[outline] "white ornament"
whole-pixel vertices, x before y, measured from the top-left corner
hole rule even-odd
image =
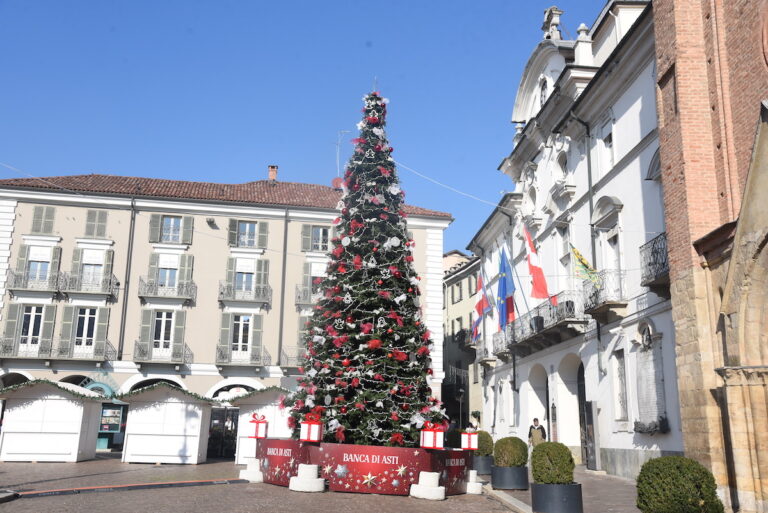
[[[379,328],[385,327],[387,325],[387,321],[383,317],[379,317],[376,323],[376,327]]]
[[[370,149],[365,152],[365,158],[370,159],[374,159],[375,157],[375,152],[372,150]]]
[[[363,121],[359,122],[358,122],[356,126],[358,130],[362,130],[366,125]]]
[[[378,264],[374,257],[372,255],[366,264],[368,267],[375,268]]]
[[[384,136],[384,130],[378,127],[374,128],[373,127],[372,131],[376,136],[380,137],[380,138]]]
[[[332,399],[330,395],[326,395],[324,399],[324,404],[327,406],[331,405]]]
[[[338,330],[343,329],[345,324],[344,320],[340,318],[337,318],[334,322],[334,328]]]
[[[388,190],[392,195],[396,195],[400,194],[401,190],[399,186],[400,185],[394,184],[389,186]]]
[[[342,238],[341,242],[342,246],[346,246],[345,247],[349,245],[351,241],[350,237],[346,236]]]
[[[391,275],[391,271],[387,268],[385,268],[381,270],[381,274],[382,278],[389,278]]]
[[[405,301],[407,298],[406,294],[402,294],[393,299],[399,306],[403,301]]]
[[[338,210],[342,210],[344,206],[343,202],[341,201],[339,201],[336,206],[337,211]]]
[[[343,302],[346,304],[351,304],[353,301],[353,299],[350,293],[348,291],[343,298]]]

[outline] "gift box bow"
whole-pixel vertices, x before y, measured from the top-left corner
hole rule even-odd
[[[444,431],[442,424],[433,423],[428,421],[424,423],[424,425],[423,430],[428,431]]]
[[[304,421],[308,423],[320,423],[320,415],[316,413],[312,412],[306,414],[305,417]]]
[[[258,415],[257,413],[253,413],[252,416],[252,420],[249,422],[256,423],[260,423],[267,422],[266,416],[262,415]]]

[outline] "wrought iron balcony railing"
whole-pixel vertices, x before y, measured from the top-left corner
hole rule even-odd
[[[543,302],[519,317],[512,323],[507,325],[507,337],[514,344],[519,344],[538,337],[547,336],[550,340],[562,336],[562,327],[581,325],[586,324],[588,320],[585,314],[581,296],[575,291],[562,291],[547,301]]]
[[[313,292],[311,287],[297,286],[295,291],[296,295],[296,305],[314,305],[320,300],[322,296],[322,292]]]
[[[119,283],[116,277],[112,275],[94,278],[96,279],[65,273],[60,273],[59,278],[59,288],[62,292],[69,293],[103,294],[117,298],[119,287]]]
[[[0,343],[0,358],[48,359],[78,361],[90,361],[99,362],[116,360],[117,353],[114,347],[106,340],[81,340],[79,345],[76,340],[64,341],[57,339],[44,339],[40,337],[25,337],[20,336],[13,338],[4,338]]]
[[[449,364],[446,370],[446,375],[444,383],[449,384],[466,385],[468,382],[469,374],[468,370],[459,368]]]
[[[298,367],[303,364],[306,351],[304,347],[298,346],[290,346],[286,347],[283,347],[281,351],[280,365],[283,367]]]
[[[60,341],[57,345],[55,352],[56,358],[68,360],[99,361],[114,361],[117,357],[117,352],[110,342],[105,340],[93,340],[89,341],[85,340],[81,341],[72,340],[67,342]]]
[[[492,335],[493,355],[500,357],[504,357],[510,354],[510,349],[506,334],[505,332],[497,332]]]
[[[249,289],[242,290],[227,281],[219,281],[219,301],[233,301],[254,302],[267,304],[271,304],[272,298],[272,288],[268,285],[252,285]]]
[[[0,358],[48,359],[50,359],[52,354],[53,341],[50,339],[44,339],[41,337],[26,337],[21,336],[17,337],[8,337],[0,339]]]
[[[625,288],[624,284],[625,280],[625,272],[618,270],[604,270],[597,273],[594,280],[584,280],[583,285],[584,311],[589,314],[617,306],[625,306],[627,302]]]
[[[171,298],[176,298],[188,300],[195,300],[197,292],[197,286],[194,281],[177,282],[176,284],[170,285],[163,283],[155,279],[151,279],[143,275],[139,280],[139,284],[138,293],[140,297],[147,297],[156,298],[160,297]]]
[[[477,352],[477,361],[482,363],[486,363],[491,362],[497,360],[496,355],[494,354],[492,341],[487,341],[484,337],[480,342],[476,350]]]
[[[151,341],[136,340],[134,344],[134,349],[133,360],[137,363],[161,363],[184,364],[189,364],[193,362],[194,356],[189,347],[183,343],[178,344],[172,343],[170,348],[155,347],[155,343]]]
[[[667,245],[667,233],[663,233],[648,242],[640,246],[640,252],[642,272],[641,273],[641,286],[650,286],[668,282],[669,272],[669,265]]]
[[[259,351],[233,352],[230,345],[225,346],[219,345],[216,349],[216,364],[224,366],[266,366],[271,365],[271,357],[267,350],[263,348]]]
[[[57,292],[59,289],[59,272],[48,272],[43,278],[33,276],[26,272],[20,272],[12,270],[8,270],[6,285],[7,290],[27,290],[38,291]]]

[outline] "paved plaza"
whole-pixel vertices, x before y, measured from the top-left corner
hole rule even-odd
[[[88,493],[18,499],[0,506],[3,513],[19,513],[105,511],[116,513],[139,511],[184,513],[209,512],[234,513],[268,512],[321,513],[357,513],[364,511],[415,513],[449,512],[474,513],[511,511],[508,507],[491,497],[466,495],[450,497],[446,501],[434,502],[404,497],[336,493],[308,494],[290,491],[286,488],[264,484],[224,484],[208,486]],[[101,455],[95,460],[78,463],[0,463],[0,489],[11,489],[18,492],[50,490],[81,487],[180,481],[237,479],[240,467],[235,466],[231,460],[214,462],[198,465],[168,465],[124,464],[114,455]]]

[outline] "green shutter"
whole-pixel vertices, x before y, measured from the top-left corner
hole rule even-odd
[[[153,252],[150,256],[148,272],[148,277],[147,275],[148,282],[155,283],[157,282],[158,272],[159,254]]]
[[[227,285],[231,290],[234,290],[235,280],[236,259],[230,256],[227,261],[226,279]]]
[[[19,253],[17,257],[16,270],[17,272],[26,274],[27,268],[27,263],[29,251],[29,246],[23,244],[19,246]]]
[[[191,216],[184,216],[182,219],[182,243],[187,244],[191,244],[193,235],[194,218]]]
[[[111,279],[113,272],[114,250],[109,249],[105,251],[104,258],[104,263],[103,272],[104,278],[108,281]]]
[[[180,256],[179,271],[179,283],[188,283],[192,280],[193,264],[194,256],[188,254],[184,254]]]
[[[45,207],[42,229],[42,233],[48,234],[52,234],[53,230],[55,214],[55,208],[50,206]]]
[[[86,222],[85,237],[96,237],[96,227],[97,223],[98,211],[88,209],[86,215]]]
[[[228,363],[231,359],[231,354],[230,350],[231,344],[232,318],[232,313],[222,313],[222,317],[220,329],[220,335],[217,348],[216,359],[217,363]]]
[[[63,309],[62,317],[62,321],[58,351],[59,356],[66,357],[70,357],[72,352],[72,340],[74,333],[75,326],[74,321],[75,307],[66,304]]]
[[[268,285],[269,281],[269,260],[259,259],[256,262],[255,285]]]
[[[161,228],[162,216],[159,214],[151,214],[150,220],[149,241],[151,243],[155,243],[160,242],[161,236]]]
[[[76,248],[73,252],[71,271],[71,278],[73,282],[79,286],[79,280],[81,272],[81,266],[83,249]]]
[[[228,243],[230,247],[234,247],[238,246],[238,239],[237,241],[238,233],[238,220],[230,218],[228,228]]]
[[[33,210],[33,215],[31,231],[32,234],[38,234],[43,233],[43,223],[45,207],[41,206],[35,206]]]
[[[152,339],[152,327],[154,316],[154,311],[150,309],[143,309],[141,312],[141,316],[140,335],[139,340],[142,342],[149,343]]]
[[[11,303],[8,308],[5,322],[4,335],[4,343],[9,343],[13,347],[18,330],[20,316],[21,316],[23,305],[18,303]]]
[[[43,322],[40,341],[40,350],[42,354],[49,354],[53,338],[56,309],[56,305],[47,305],[44,307],[43,318]]]
[[[307,288],[311,291],[312,285],[311,264],[306,261],[303,265],[303,275],[302,279],[303,287]]]
[[[107,341],[108,333],[108,329],[110,313],[110,308],[104,307],[99,307],[97,313],[97,322],[95,336],[96,341],[103,342]]]
[[[53,286],[58,290],[58,280],[59,276],[58,273],[60,265],[61,259],[62,248],[57,246],[52,248],[50,265],[49,266],[49,283]]]
[[[96,227],[95,232],[95,237],[100,238],[106,238],[106,229],[108,213],[106,210],[99,210],[97,213]]]
[[[311,225],[306,225],[302,225],[302,236],[301,251],[311,251],[311,229],[312,229]]]
[[[262,352],[262,329],[263,319],[261,315],[252,315],[251,341],[251,358],[252,362],[261,362]]]
[[[259,221],[257,224],[258,235],[257,244],[258,248],[266,249],[268,242],[268,230],[269,226],[267,221]]]
[[[184,336],[186,315],[186,311],[176,311],[174,314],[174,328],[172,344],[172,354],[171,359],[175,362],[183,362],[184,356]]]
[[[310,320],[310,316],[299,316],[299,322],[297,340],[297,346],[302,348],[306,346],[306,338],[308,333],[308,329],[306,323]]]

